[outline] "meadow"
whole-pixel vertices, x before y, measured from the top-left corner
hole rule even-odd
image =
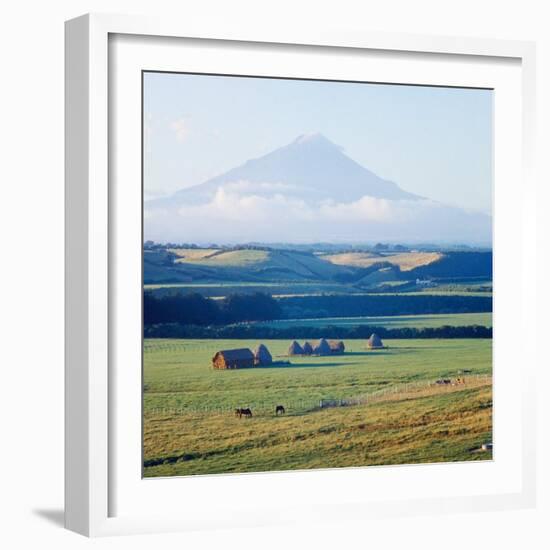
[[[213,370],[210,360],[217,350],[241,347],[253,348],[260,342],[232,340],[149,340],[144,341],[144,477],[223,473],[489,459],[492,453],[479,451],[481,444],[492,439],[492,340],[386,340],[387,349],[367,352],[364,340],[346,340],[346,354],[338,356],[316,357],[286,357],[289,341],[277,340],[265,341],[276,363],[270,367],[230,370]],[[438,386],[432,383],[439,378],[456,378],[463,369],[470,370],[465,384]],[[348,406],[319,409],[320,399],[343,400]],[[237,407],[251,407],[254,417],[238,419],[232,412]],[[275,405],[284,405],[285,416],[275,416]]]
[[[381,262],[386,262],[400,267],[402,271],[410,271],[415,268],[429,264],[441,259],[443,255],[438,252],[404,252],[384,255],[365,252],[347,252],[349,253],[327,254],[322,256],[322,258],[335,264],[359,267],[369,267]]]
[[[154,292],[158,296],[177,293],[191,294],[197,292],[208,298],[219,299],[235,293],[244,294],[251,294],[259,292],[270,294],[275,297],[298,296],[315,296],[325,294],[341,294],[360,293],[360,291],[350,286],[337,283],[309,282],[274,282],[218,281],[216,282],[147,284],[143,286],[145,290]]]
[[[297,296],[354,295],[360,296],[375,295],[379,296],[388,295],[413,296],[417,295],[450,296],[492,296],[492,290],[485,290],[490,284],[490,280],[487,284],[475,286],[471,285],[444,285],[416,290],[398,290],[399,286],[391,291],[387,290],[372,292],[366,292],[349,284],[312,282],[260,282],[216,281],[218,282],[184,283],[153,283],[144,285],[144,290],[152,292],[157,296],[162,296],[174,294],[188,294],[199,293],[204,296],[214,299],[221,299],[235,293],[244,294],[251,294],[260,292],[269,294],[276,298],[284,298]]]
[[[350,317],[334,317],[311,319],[288,319],[258,322],[255,325],[277,328],[308,327],[349,327],[367,325],[390,328],[414,327],[419,328],[431,328],[445,326],[464,326],[475,325],[492,327],[492,312],[482,313],[442,314],[414,315],[374,316]]]

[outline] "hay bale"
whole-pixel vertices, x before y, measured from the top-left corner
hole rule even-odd
[[[382,341],[380,337],[375,333],[373,333],[370,337],[367,343],[367,347],[370,349],[382,349],[384,346]]]
[[[260,344],[254,351],[255,364],[258,366],[262,366],[271,365],[273,361],[272,356],[267,348],[264,344]]]
[[[326,339],[322,338],[316,344],[313,348],[313,354],[321,356],[328,355],[332,354],[331,353],[331,349]]]
[[[311,355],[313,352],[313,348],[311,344],[309,344],[311,343],[306,341],[303,346],[303,354],[306,355]]]
[[[332,353],[335,354],[343,354],[345,350],[345,346],[342,340],[331,340],[328,342]]]
[[[288,351],[288,355],[290,356],[299,355],[303,355],[303,349],[297,341],[293,341],[289,347]]]

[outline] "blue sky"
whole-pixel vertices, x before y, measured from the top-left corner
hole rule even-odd
[[[368,84],[154,73],[146,73],[144,78],[145,176],[145,198],[153,198],[168,195],[177,190],[199,184],[248,160],[265,154],[292,141],[302,134],[319,132],[343,148],[346,154],[381,177],[394,181],[403,189],[449,205],[490,213],[492,197],[492,91],[478,90]]]

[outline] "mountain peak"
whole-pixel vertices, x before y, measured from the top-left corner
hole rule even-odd
[[[329,146],[341,150],[341,148],[332,142],[322,134],[317,132],[318,133],[311,133],[303,134],[299,136],[294,140],[293,145],[302,145],[325,146]]]
[[[192,195],[197,203],[211,200],[219,189],[246,187],[248,193],[258,196],[272,196],[275,188],[280,195],[283,187],[286,194],[303,199],[314,193],[318,199],[348,202],[356,201],[365,196],[381,199],[404,199],[415,200],[421,198],[399,188],[395,183],[385,180],[362,166],[343,153],[342,148],[331,141],[321,133],[311,133],[298,136],[295,140],[263,156],[249,160],[242,164],[197,186],[186,188],[175,194],[189,204]],[[162,204],[175,203],[170,199],[160,199]]]

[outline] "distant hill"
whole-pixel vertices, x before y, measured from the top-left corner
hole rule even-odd
[[[426,277],[440,278],[444,279],[446,278],[475,277],[492,279],[493,271],[492,267],[493,261],[493,257],[492,252],[454,252],[443,254],[436,260],[423,265],[418,266],[409,273],[413,276],[421,278]]]
[[[418,267],[430,264],[442,258],[442,253],[436,252],[410,252],[387,254],[383,254],[367,252],[351,252],[347,253],[331,254],[322,256],[322,258],[335,264],[348,266],[363,267],[367,267],[384,262],[390,263],[393,265],[399,266],[402,271],[409,271]]]
[[[368,253],[355,253],[332,255],[319,255],[312,252],[274,249],[195,249],[169,248],[144,251],[144,284],[163,283],[233,282],[265,283],[270,282],[310,282],[319,283],[336,282],[366,288],[384,282],[414,281],[418,278],[429,278],[437,280],[458,279],[467,277],[492,279],[492,252],[464,252],[422,253],[410,252],[375,255]]]
[[[144,283],[164,282],[221,281],[265,282],[278,281],[331,281],[342,275],[353,276],[354,269],[335,265],[309,253],[281,250],[268,251],[243,249],[226,251],[212,250],[210,254],[204,248],[202,254],[194,250],[188,253],[184,250],[170,249],[165,254],[173,260],[167,265],[166,259],[157,253],[144,253]]]

